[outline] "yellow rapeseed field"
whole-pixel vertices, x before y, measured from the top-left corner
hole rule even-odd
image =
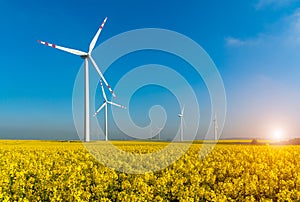
[[[173,164],[162,170],[152,173],[136,175],[119,172],[109,168],[94,159],[80,142],[20,141],[8,141],[2,140],[0,144],[0,201],[300,201],[300,146],[237,145],[219,144],[203,159],[199,158],[199,151],[202,144],[193,144],[185,155]],[[158,148],[162,148],[168,143],[148,143],[116,142],[119,148],[132,152],[153,151]]]

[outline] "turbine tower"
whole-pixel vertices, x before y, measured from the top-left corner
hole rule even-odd
[[[178,115],[180,119],[180,141],[183,141],[183,131],[184,133],[183,128],[184,130],[183,125],[183,121],[184,109],[184,105],[183,108],[182,108],[180,113]]]
[[[100,83],[101,87],[104,100],[103,104],[99,107],[99,109],[95,112],[93,116],[95,117],[105,106],[105,141],[108,141],[108,118],[107,120],[108,109],[107,111],[108,104],[116,106],[121,108],[126,109],[126,107],[115,103],[107,100],[107,96],[106,96],[104,88],[102,82],[102,80],[100,80]]]
[[[91,54],[95,46],[99,36],[107,20],[107,17],[106,17],[92,40],[89,46],[88,52],[85,52],[73,49],[60,46],[39,40],[37,41],[40,43],[44,45],[64,51],[72,54],[80,56],[84,61],[84,114],[84,140],[87,142],[91,141],[90,140],[90,109],[89,90],[89,73],[88,60],[90,61],[96,70],[100,77],[104,82],[107,87],[114,97],[116,97],[116,96],[110,86],[107,82],[100,70],[93,58]]]
[[[218,130],[217,119],[216,114],[215,114],[213,122],[214,122],[214,136],[216,142],[218,139]]]
[[[161,140],[161,132],[163,128],[158,128],[159,132],[158,130],[158,140]]]

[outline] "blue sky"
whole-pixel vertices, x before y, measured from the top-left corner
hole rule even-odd
[[[72,117],[72,92],[75,79],[82,62],[81,58],[41,46],[35,40],[40,39],[85,51],[96,30],[106,16],[110,17],[99,39],[98,45],[104,41],[120,33],[134,29],[150,27],[168,29],[184,34],[198,43],[205,49],[215,63],[220,72],[225,86],[227,97],[227,118],[222,137],[251,137],[269,138],[276,131],[281,130],[283,135],[290,137],[298,136],[300,132],[299,120],[300,86],[299,76],[300,72],[300,2],[293,0],[264,0],[242,1],[237,0],[221,1],[214,0],[210,1],[193,0],[185,1],[99,1],[94,0],[80,1],[32,1],[1,1],[0,12],[1,33],[0,42],[1,46],[0,103],[0,138],[49,139],[75,139],[77,136]],[[137,98],[131,102],[136,104],[140,98],[149,94],[149,89],[136,94]],[[116,82],[113,74],[119,70],[113,69],[105,74],[111,77],[112,85]],[[167,127],[172,128],[177,125],[176,119]],[[138,116],[141,111],[133,109],[132,114]],[[139,59],[141,63],[146,62],[146,58]],[[130,67],[129,63],[124,62],[124,66]],[[132,60],[136,61],[133,54]],[[166,129],[165,133],[171,133]],[[146,105],[151,105],[150,101]]]

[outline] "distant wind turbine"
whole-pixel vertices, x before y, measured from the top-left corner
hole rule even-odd
[[[159,132],[158,130],[158,140],[161,140],[161,132],[163,128],[158,128]]]
[[[89,90],[89,74],[88,61],[89,59],[98,73],[100,77],[104,82],[107,87],[114,97],[116,97],[113,91],[110,86],[107,82],[96,63],[93,58],[91,54],[96,44],[98,38],[107,20],[107,17],[106,17],[92,40],[89,46],[88,52],[85,52],[73,49],[67,48],[39,40],[37,41],[40,43],[44,45],[64,51],[73,54],[80,56],[84,61],[85,65],[84,72],[84,97],[85,95],[84,102],[84,137],[86,142],[90,142],[90,111]]]
[[[151,129],[151,138],[152,136],[155,140],[157,138],[159,141],[161,138],[161,132],[163,128],[164,127],[156,127],[155,131],[154,129]]]
[[[106,96],[104,88],[101,80],[100,79],[100,83],[103,96],[104,100],[104,102],[103,103],[95,113],[93,116],[95,117],[105,106],[105,141],[108,141],[108,120],[107,116],[108,110],[107,111],[108,104],[116,106],[121,108],[126,109],[126,107],[115,103],[107,100],[107,96]]]
[[[180,114],[179,112],[178,116],[180,119],[180,141],[183,141],[184,125],[183,127],[184,122],[183,124],[184,119],[183,121],[184,111],[184,105],[183,108],[182,107]]]
[[[218,129],[217,118],[216,114],[215,114],[213,122],[214,122],[214,136],[215,140],[218,140]]]

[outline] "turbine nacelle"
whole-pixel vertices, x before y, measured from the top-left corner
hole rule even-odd
[[[81,55],[80,57],[83,59],[87,59],[89,56],[89,54],[85,54],[87,55]]]

